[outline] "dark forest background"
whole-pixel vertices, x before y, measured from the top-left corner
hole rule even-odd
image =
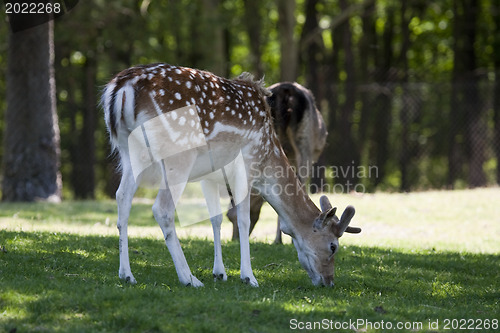
[[[119,180],[108,142],[102,112],[98,105],[101,87],[116,73],[134,64],[162,62],[204,69],[226,77],[235,77],[245,70],[264,77],[268,85],[280,81],[296,81],[311,89],[328,126],[329,139],[319,164],[339,168],[377,166],[377,177],[361,177],[357,174],[325,174],[328,184],[362,184],[367,191],[385,190],[398,191],[489,186],[500,182],[500,0],[410,0],[406,1],[386,0],[129,0],[118,1],[88,0],[79,3],[67,14],[55,20],[53,30],[55,91],[60,138],[60,169],[63,198],[98,198],[113,196]],[[0,112],[7,110],[7,83],[9,40],[8,17],[0,12]],[[8,173],[5,158],[9,143],[5,139],[0,151],[3,181]],[[0,137],[4,136],[7,117],[0,117]],[[17,58],[19,64],[24,63],[22,53]],[[319,184],[324,174],[312,181]]]

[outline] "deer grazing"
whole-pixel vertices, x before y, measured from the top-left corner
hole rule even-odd
[[[311,176],[314,162],[318,159],[325,145],[327,134],[326,126],[320,112],[317,108],[313,93],[298,83],[282,82],[268,87],[272,94],[266,98],[271,111],[274,127],[280,143],[291,165],[296,168],[297,177],[304,184]],[[261,196],[252,193],[250,201],[250,234],[258,220],[262,206],[264,202]],[[231,208],[226,215],[233,224],[233,240],[238,240],[239,234],[235,208]],[[282,239],[279,219],[274,244],[282,244]]]
[[[259,286],[251,267],[249,242],[250,210],[250,190],[263,196],[282,218],[281,230],[293,238],[300,262],[315,285],[333,285],[334,257],[339,245],[338,240],[344,232],[359,233],[361,229],[348,226],[354,215],[354,208],[348,205],[339,220],[325,195],[320,200],[321,212],[314,204],[305,192],[287,160],[274,131],[269,108],[264,98],[270,94],[261,81],[254,81],[252,76],[246,73],[233,80],[224,79],[208,72],[164,64],[153,64],[133,67],[120,72],[106,86],[101,98],[112,147],[118,151],[121,163],[122,177],[117,193],[120,264],[119,277],[131,283],[137,282],[131,271],[128,250],[127,225],[133,197],[139,185],[146,181],[161,184],[153,208],[153,214],[161,229],[181,283],[197,287],[204,286],[191,272],[180,245],[175,229],[174,217],[177,200],[187,181],[200,181],[210,215],[214,234],[214,277],[226,281],[227,277],[222,259],[220,233],[222,215],[219,199],[219,187],[232,186],[232,193],[237,206],[237,218],[240,231],[241,279],[252,286]],[[222,170],[238,158],[243,161],[243,166],[233,168],[224,174],[223,179],[210,176],[217,170]],[[132,149],[139,142],[148,148],[139,151]],[[150,126],[151,120],[159,119],[160,126]]]

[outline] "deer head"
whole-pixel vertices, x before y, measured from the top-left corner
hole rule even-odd
[[[301,264],[307,272],[312,281],[316,285],[333,286],[335,255],[339,246],[339,239],[345,232],[350,233],[360,233],[361,229],[357,227],[350,227],[349,224],[355,213],[354,207],[348,206],[344,211],[340,219],[335,215],[337,208],[333,208],[326,196],[321,196],[320,201],[321,213],[314,221],[309,231],[303,230],[300,234],[295,234],[294,243],[298,253],[298,257]]]

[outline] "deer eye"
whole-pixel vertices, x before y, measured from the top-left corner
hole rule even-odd
[[[337,249],[337,245],[333,243],[330,244],[330,249],[332,253],[332,255],[336,253]]]

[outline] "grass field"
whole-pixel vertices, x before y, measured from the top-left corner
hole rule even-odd
[[[223,257],[229,277],[227,282],[212,282],[213,251],[211,228],[207,222],[177,229],[192,272],[206,285],[199,290],[180,285],[160,231],[152,217],[150,201],[138,200],[133,209],[129,228],[132,271],[138,281],[138,285],[129,285],[118,280],[118,240],[116,226],[116,207],[114,201],[19,204],[0,204],[0,332],[263,332],[304,331],[308,328],[336,331],[481,332],[499,330],[500,306],[500,188],[447,192],[442,191],[407,194],[343,195],[329,196],[341,211],[347,204],[355,205],[357,212],[352,224],[363,228],[361,235],[344,235],[336,261],[335,288],[314,287],[298,262],[295,249],[287,237],[284,247],[272,245],[276,223],[276,214],[267,205],[251,239],[252,267],[261,287],[254,289],[239,281],[239,244],[230,241],[231,224],[223,223]]]

